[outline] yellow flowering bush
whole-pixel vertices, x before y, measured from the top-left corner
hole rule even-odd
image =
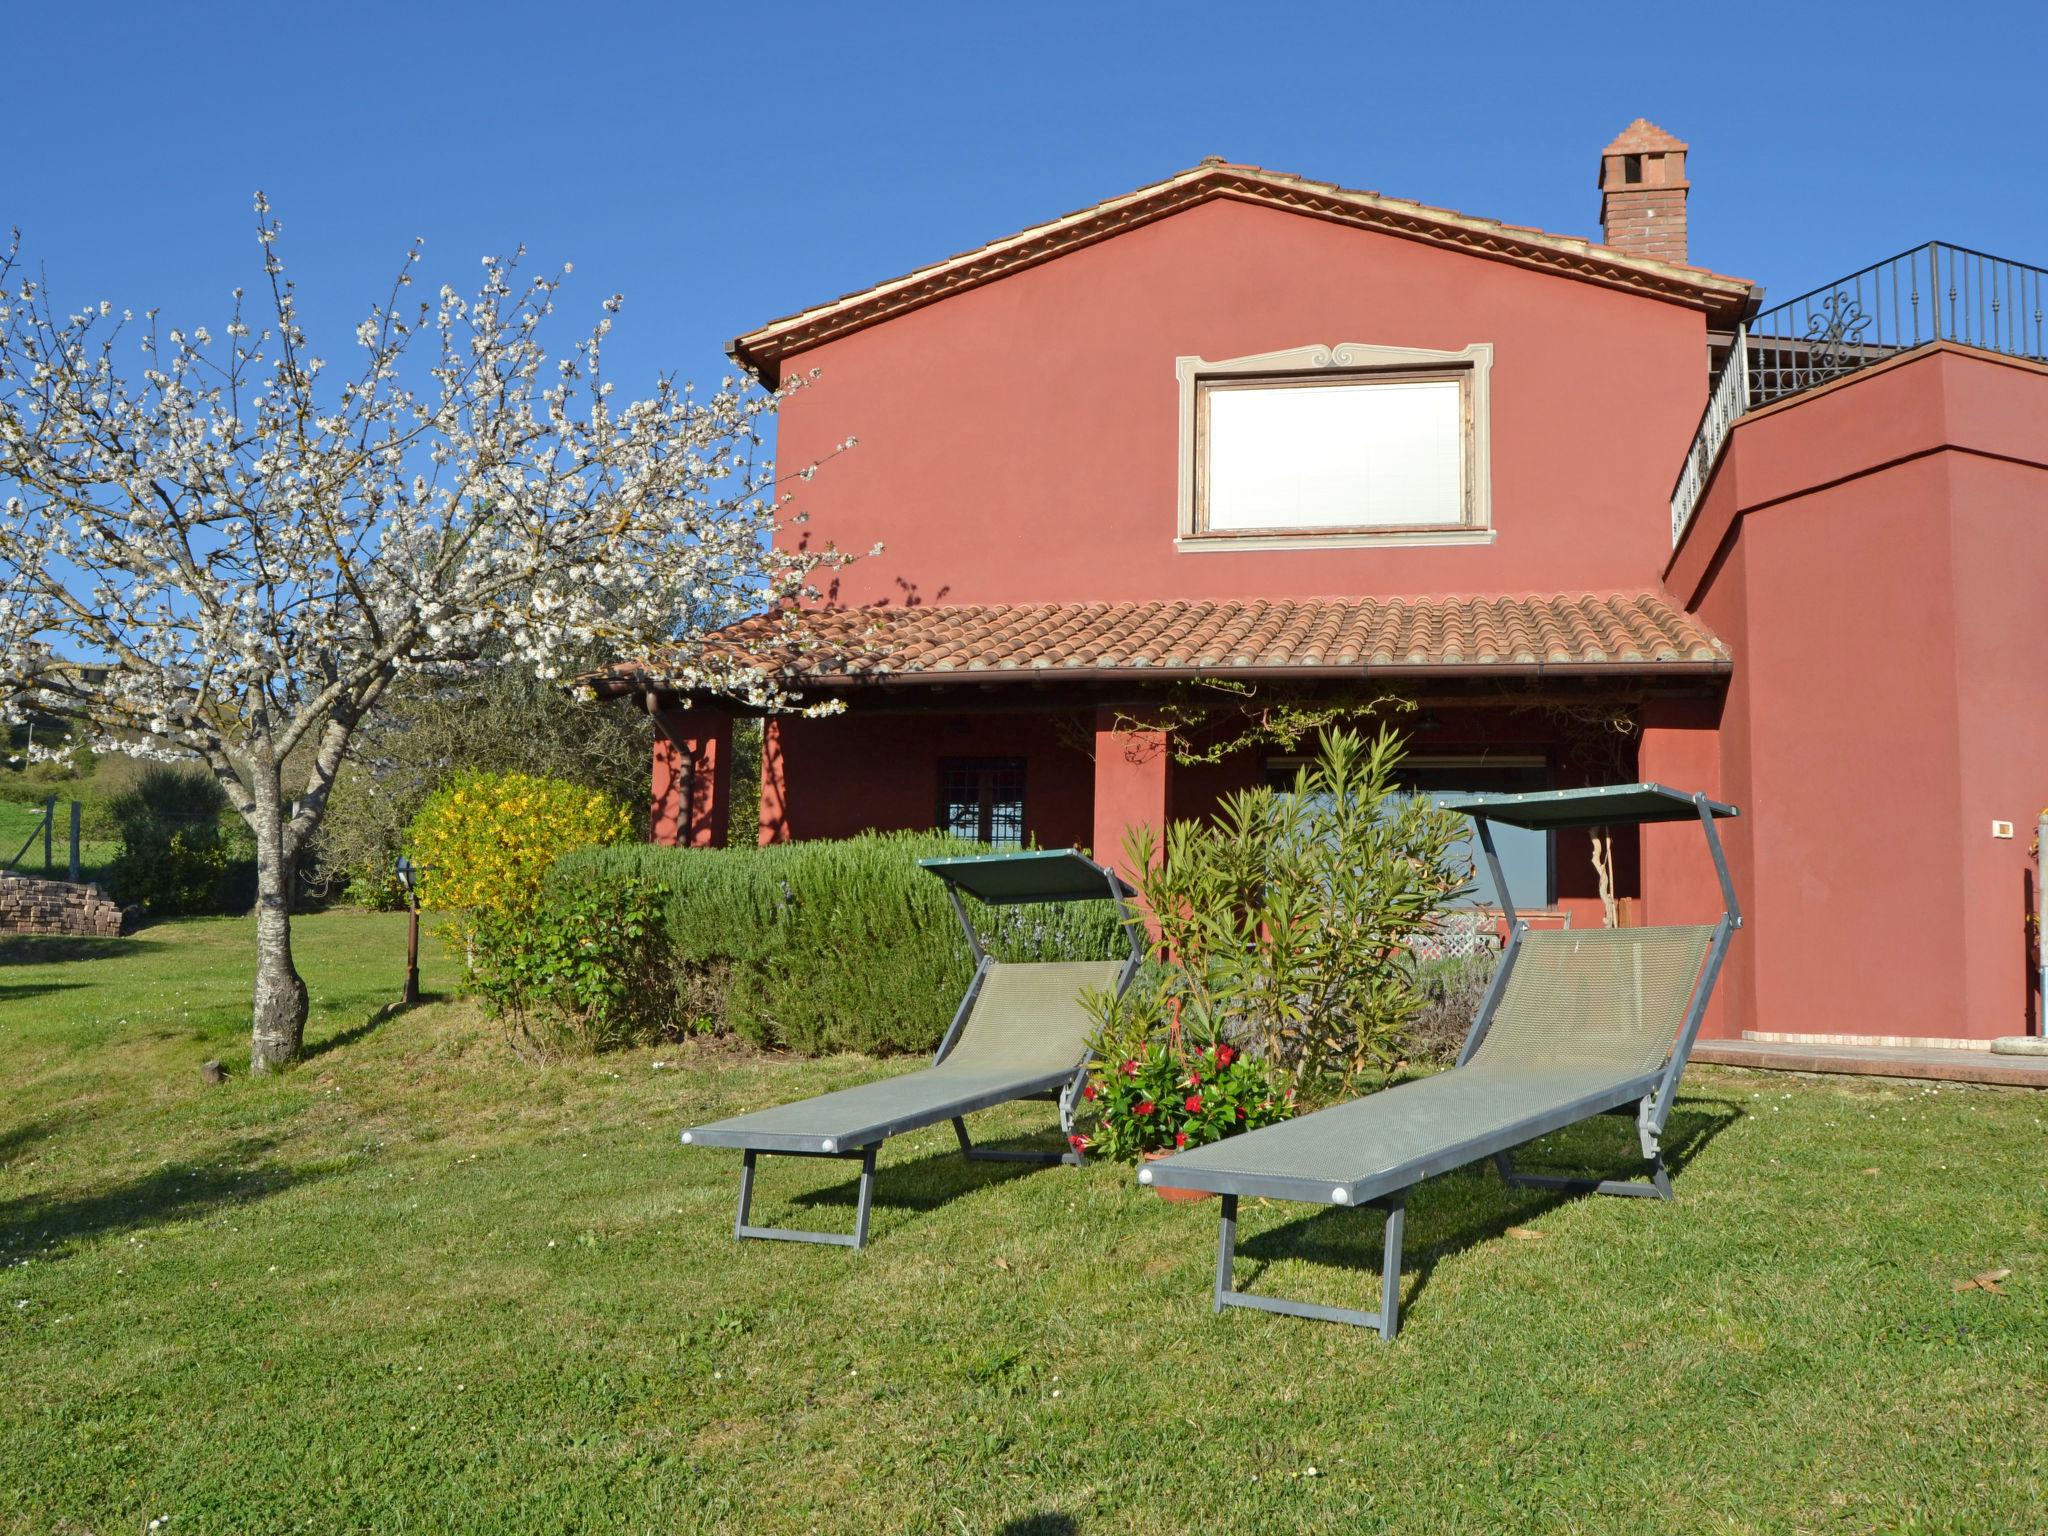
[[[515,772],[495,773],[475,771],[460,774],[426,801],[410,825],[407,850],[421,868],[421,904],[432,909],[501,915],[526,912],[534,906],[545,875],[558,857],[573,850],[622,842],[630,836],[633,824],[625,809],[609,797],[563,780]]]

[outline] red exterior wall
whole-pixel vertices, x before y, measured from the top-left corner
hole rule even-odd
[[[2024,1031],[2029,1020],[2028,826],[2048,799],[2048,691],[2035,664],[2048,579],[2048,370],[1939,347],[1753,416],[1737,428],[1697,523],[1672,565],[1670,584],[1733,649],[1737,660],[1721,721],[1722,790],[1746,810],[1730,841],[1750,925],[1732,953],[1725,1027],[1732,1031],[1981,1038]],[[2016,822],[2014,839],[1992,839],[1993,819]]]
[[[1142,709],[941,714],[871,713],[856,703],[844,715],[770,720],[764,736],[763,843],[870,831],[933,828],[939,763],[948,757],[1023,757],[1026,762],[1026,840],[1042,847],[1078,846],[1121,868],[1124,834],[1133,823],[1207,817],[1225,795],[1261,782],[1264,751],[1246,748],[1215,763],[1175,763],[1156,732],[1140,730]],[[1592,764],[1540,711],[1453,707],[1429,711],[1425,729],[1411,737],[1410,752],[1424,756],[1542,755],[1558,788],[1629,777],[1633,762]],[[1574,926],[1599,926],[1604,919],[1586,833],[1562,833],[1556,838],[1554,910],[1569,914]],[[1676,841],[1670,879],[1690,882],[1682,908],[1665,920],[1696,920],[1713,912],[1714,884],[1695,835]],[[1622,829],[1615,837],[1616,896],[1639,899],[1645,892],[1644,862],[1634,833]],[[1703,757],[1696,753],[1666,774],[1674,783],[1712,788],[1712,736]],[[1712,703],[1661,707],[1713,714]],[[1522,905],[1536,906],[1530,892],[1522,891]]]
[[[887,547],[841,572],[834,596],[850,605],[1596,590],[1654,585],[1670,548],[1664,505],[1705,398],[1705,318],[1685,307],[1308,217],[1231,201],[1213,201],[814,348],[790,362],[790,373],[823,370],[779,415],[779,461],[787,470],[825,457],[850,434],[859,446],[824,466],[795,502],[811,519],[805,535],[852,550]],[[1339,340],[1446,350],[1491,342],[1493,545],[1184,554],[1177,552],[1177,355],[1226,358]]]
[[[936,821],[939,761],[953,757],[1021,757],[1026,760],[1025,837],[1043,847],[1089,846],[1093,837],[1094,771],[1090,756],[1094,727],[1093,713],[889,714],[863,711],[857,705],[841,716],[769,719],[764,732],[760,839],[764,844],[798,839],[846,837],[868,830],[932,829]]]

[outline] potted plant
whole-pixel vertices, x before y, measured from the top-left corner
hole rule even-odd
[[[1094,1112],[1093,1135],[1077,1134],[1071,1138],[1076,1150],[1116,1159],[1149,1161],[1286,1119],[1294,1112],[1294,1092],[1267,1063],[1227,1040],[1191,1040],[1171,1016],[1167,981],[1155,975],[1118,999],[1098,994],[1094,1004],[1104,1019],[1096,1063],[1082,1096]],[[1168,1200],[1209,1199],[1203,1192],[1160,1189],[1156,1192]]]

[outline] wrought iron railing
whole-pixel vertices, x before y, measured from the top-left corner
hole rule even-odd
[[[1937,241],[1902,253],[1759,313],[1736,334],[1672,494],[1673,545],[1687,526],[1734,422],[1743,412],[1818,386],[1934,341],[1949,340],[2009,355],[2048,361],[2048,270]]]
[[[1699,501],[1734,422],[1750,409],[1748,369],[1737,364],[1747,353],[1746,329],[1738,324],[1727,360],[1713,382],[1706,409],[1680,472],[1671,501],[1673,547],[1677,545]]]

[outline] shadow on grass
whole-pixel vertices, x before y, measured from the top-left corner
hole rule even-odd
[[[0,1167],[5,1165],[30,1146],[46,1138],[55,1128],[56,1122],[49,1118],[29,1121],[0,1133]]]
[[[275,1139],[258,1139],[239,1144],[211,1163],[171,1163],[136,1178],[82,1194],[35,1194],[0,1202],[0,1254],[33,1252],[43,1260],[69,1257],[78,1245],[110,1234],[134,1231],[248,1204],[326,1175],[321,1168],[292,1168],[265,1160],[276,1144]]]
[[[1502,1238],[1510,1227],[1523,1226],[1560,1207],[1584,1198],[1616,1198],[1569,1191],[1503,1185],[1487,1160],[1424,1182],[1409,1195],[1403,1269],[1413,1275],[1401,1303],[1404,1313],[1424,1291],[1441,1259]],[[1240,1268],[1236,1284],[1245,1290],[1277,1260],[1296,1259],[1375,1276],[1374,1283],[1360,1290],[1376,1298],[1382,1231],[1379,1219],[1359,1222],[1357,1212],[1333,1207],[1255,1236],[1238,1246]],[[1727,1100],[1680,1099],[1662,1137],[1664,1162],[1682,1201],[1682,1173],[1711,1140],[1742,1117],[1742,1109]],[[1578,1152],[1584,1142],[1627,1123],[1620,1117],[1601,1116],[1558,1133],[1572,1141],[1570,1149],[1552,1147],[1539,1167],[1517,1150],[1516,1172],[1633,1179],[1642,1175],[1640,1156],[1574,1167],[1562,1161],[1567,1150]],[[1634,1126],[1626,1125],[1628,1150],[1634,1153]]]
[[[49,935],[0,935],[0,965],[35,965],[69,963],[133,956],[166,947],[163,941],[132,936],[119,938]]]
[[[997,1536],[1078,1536],[1080,1528],[1071,1516],[1057,1513],[1038,1513],[1017,1518],[1006,1522],[998,1529]]]
[[[1057,1163],[967,1160],[957,1150],[947,1149],[902,1162],[877,1164],[873,1205],[877,1207],[922,1212],[934,1211],[965,1195],[1035,1173],[1057,1171]],[[858,1202],[858,1175],[824,1188],[785,1197],[790,1205],[808,1209],[843,1208],[850,1218]],[[1059,1151],[1039,1137],[1010,1137],[999,1140],[975,1142],[978,1150]],[[811,1159],[779,1158],[764,1154],[760,1166],[766,1170],[780,1163],[806,1162]],[[762,1193],[756,1184],[756,1212],[761,1209]]]
[[[33,998],[62,991],[81,989],[89,985],[83,982],[36,981],[16,984],[0,984],[0,1003],[23,1001]]]
[[[298,1059],[302,1062],[357,1043],[373,1034],[384,1025],[420,1007],[445,1000],[447,994],[422,992],[417,1003],[409,1005],[397,1002],[383,1004],[362,1021],[304,1047]]]

